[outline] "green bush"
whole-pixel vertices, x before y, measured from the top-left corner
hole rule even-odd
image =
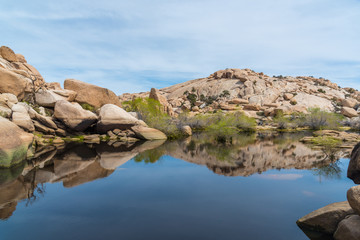
[[[92,112],[94,112],[96,110],[95,107],[87,103],[82,103],[80,104],[81,106],[84,110],[88,110]]]
[[[321,110],[318,108],[311,108],[313,109],[309,109],[309,114],[304,115],[302,119],[301,120],[301,125],[307,127],[308,127],[313,130],[330,129],[338,129],[341,125],[340,123],[343,118],[343,116],[335,113],[328,112]]]
[[[176,138],[181,136],[181,132],[173,119],[161,110],[161,104],[156,100],[148,98],[142,99],[144,98],[137,98],[131,101],[123,102],[123,107],[126,111],[137,112],[139,113],[141,119],[147,123],[151,127],[159,130],[163,132],[170,138]]]

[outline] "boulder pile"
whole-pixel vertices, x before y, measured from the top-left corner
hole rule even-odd
[[[74,79],[65,79],[64,84],[64,90],[59,83],[47,83],[38,71],[26,61],[23,55],[14,53],[10,48],[4,46],[0,48],[0,116],[1,139],[11,139],[7,141],[0,141],[0,167],[8,167],[17,163],[24,157],[29,146],[33,143],[35,147],[50,144],[62,144],[66,141],[74,141],[81,140],[86,142],[97,143],[101,141],[108,141],[111,146],[117,141],[133,142],[139,140],[151,140],[166,139],[166,135],[155,129],[150,128],[143,122],[121,108],[120,100],[115,93],[108,89],[100,87]],[[154,96],[165,102],[165,100],[155,94]]]

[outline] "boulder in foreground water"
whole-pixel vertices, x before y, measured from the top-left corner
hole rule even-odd
[[[330,204],[324,207],[314,211],[298,220],[297,223],[298,226],[303,229],[307,229],[332,235],[336,230],[339,223],[341,221],[348,215],[354,214],[354,210],[352,209],[347,201],[343,201],[345,202],[341,202]]]
[[[360,143],[358,143],[354,148],[351,154],[351,158],[349,164],[347,173],[347,177],[353,180],[355,184],[360,184]]]
[[[335,240],[359,240],[360,238],[360,216],[356,215],[351,215],[346,218],[340,222],[336,231],[334,235]]]

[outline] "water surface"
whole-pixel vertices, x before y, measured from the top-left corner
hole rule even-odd
[[[354,185],[346,176],[348,150],[315,150],[297,141],[302,136],[290,135],[283,135],[273,139],[265,137],[260,140],[251,135],[245,135],[233,140],[232,145],[215,143],[207,137],[196,136],[191,139],[164,143],[152,142],[113,146],[103,145],[70,145],[62,149],[45,149],[39,157],[30,161],[27,165],[1,172],[0,199],[0,239],[214,239],[308,239],[304,233],[296,226],[296,220],[314,210],[331,203],[346,200],[346,190]]]

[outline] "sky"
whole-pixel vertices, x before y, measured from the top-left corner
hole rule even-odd
[[[197,78],[205,77],[218,70],[228,68],[248,68],[270,75],[311,76],[327,78],[343,87],[352,87],[360,89],[360,0],[201,0],[75,0],[49,1],[37,0],[0,0],[0,45],[5,45],[24,55],[29,63],[38,69],[47,82],[62,82],[69,77],[111,89],[116,93],[148,91],[151,87],[160,88]]]

